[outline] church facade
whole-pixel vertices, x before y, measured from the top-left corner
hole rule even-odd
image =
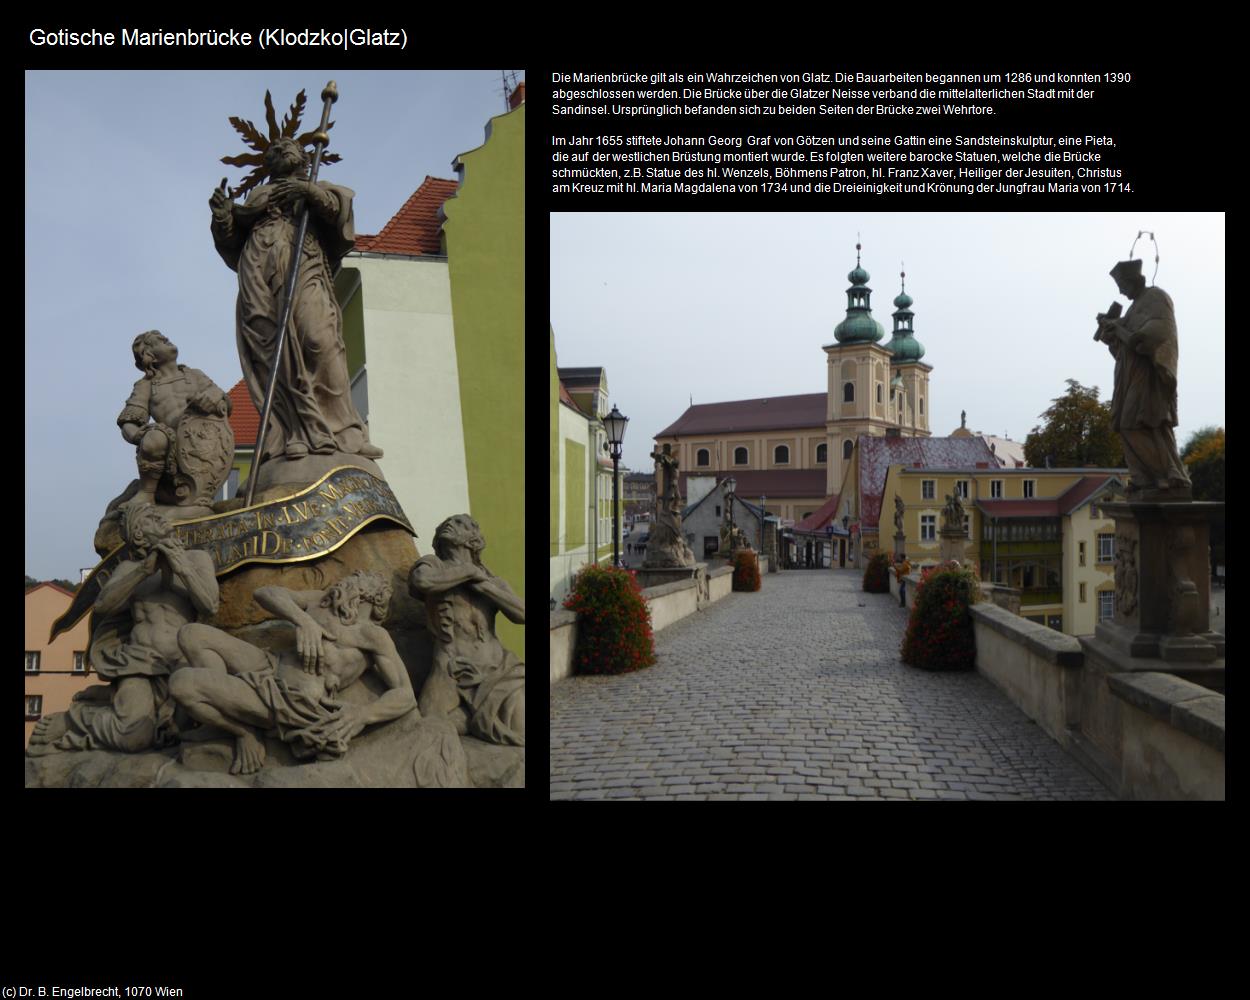
[[[800,524],[820,520],[822,529],[832,518],[837,496],[843,492],[858,438],[864,435],[930,436],[929,365],[923,362],[924,348],[915,337],[913,301],[903,286],[894,303],[892,336],[887,342],[883,326],[872,317],[870,276],[860,262],[861,246],[857,244],[857,265],[848,275],[846,316],[834,329],[834,340],[825,346],[828,388],[822,393],[694,405],[654,437],[659,448],[668,443],[679,458],[683,496],[688,476],[735,476],[738,495],[764,507],[769,513]]]

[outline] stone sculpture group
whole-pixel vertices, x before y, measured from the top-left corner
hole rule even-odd
[[[200,540],[215,517],[241,509],[242,499],[212,500],[229,475],[234,456],[229,397],[204,374],[177,363],[179,349],[156,330],[134,338],[133,359],[143,374],[117,420],[124,439],[136,449],[138,478],[109,504],[95,541],[103,562],[83,586],[92,614],[90,663],[103,682],[80,693],[66,712],[46,716],[36,725],[27,753],[34,760],[65,752],[165,753],[186,766],[190,748],[219,746],[217,771],[244,779],[274,767],[348,759],[358,736],[404,723],[388,744],[387,773],[412,784],[471,784],[465,753],[469,741],[503,749],[524,747],[524,664],[494,634],[497,613],[524,624],[524,602],[481,562],[486,539],[467,513],[447,518],[436,531],[433,554],[419,558],[398,505],[390,517],[403,541],[377,557],[376,533],[362,527],[329,554],[293,555],[283,569],[320,582],[316,589],[255,582],[272,567],[221,567]],[[325,130],[297,136],[303,94],[279,127],[266,93],[270,135],[232,119],[256,153],[226,161],[257,168],[238,191],[215,190],[210,201],[212,234],[217,251],[238,275],[237,338],[244,381],[258,410],[275,364],[278,370],[270,425],[250,470],[263,489],[256,519],[273,496],[315,487],[332,471],[347,465],[386,485],[365,425],[352,402],[332,269],[352,244],[352,190],[310,179],[305,144],[325,145]],[[399,627],[392,612],[394,591],[406,582],[416,619]],[[518,784],[523,772],[519,749],[494,771],[508,778],[484,784]],[[284,346],[275,358],[284,285],[294,289]],[[303,211],[311,216],[302,246],[295,245]],[[239,617],[241,604],[260,609],[254,623]],[[326,113],[335,95],[332,84],[324,94]],[[368,565],[348,572],[353,559]]]

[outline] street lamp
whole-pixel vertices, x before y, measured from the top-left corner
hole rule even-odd
[[[622,415],[614,403],[611,413],[602,418],[608,440],[607,445],[613,464],[613,566],[619,566],[619,461],[622,455],[623,438],[629,418]]]
[[[730,529],[730,537],[732,540],[733,534],[734,523],[733,508],[733,502],[736,489],[736,479],[732,476],[728,476],[722,483],[722,488],[726,501],[728,517]]]

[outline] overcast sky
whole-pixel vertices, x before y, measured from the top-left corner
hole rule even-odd
[[[654,436],[694,404],[827,391],[826,356],[822,349],[846,314],[847,275],[855,265],[856,233],[862,234],[862,263],[871,276],[873,316],[890,335],[902,261],[919,339],[930,374],[931,430],[943,436],[958,427],[963,409],[970,429],[1023,440],[1070,378],[1112,394],[1114,360],[1105,346],[1094,342],[1095,316],[1119,298],[1109,269],[1127,256],[1139,230],[1154,230],[1161,257],[1156,282],[1175,302],[1179,334],[1179,443],[1201,425],[1225,425],[1225,248],[1223,215],[1066,213],[650,214],[553,214],[551,221],[551,315],[559,366],[605,366],[612,403],[630,418],[622,461],[632,469],[649,469]],[[1148,282],[1154,270],[1154,247],[1145,236],[1136,245]]]
[[[129,348],[137,333],[157,327],[179,346],[180,362],[201,370],[228,391],[241,377],[233,326],[237,279],[216,254],[209,231],[208,197],[224,176],[237,186],[248,171],[222,164],[219,158],[249,151],[227,120],[236,115],[264,127],[264,92],[270,89],[279,122],[301,88],[308,92],[301,131],[316,128],[321,116],[320,91],[333,78],[339,89],[329,150],[342,154],[343,162],[323,167],[321,178],[353,188],[356,232],[377,233],[428,175],[454,179],[452,159],[483,144],[488,119],[506,112],[500,71],[377,73],[326,68],[304,72],[28,72],[25,83],[26,270],[25,363],[26,574],[77,579],[78,569],[96,564],[91,538],[108,502],[135,477],[134,448],[123,441],[114,421],[138,377]]]

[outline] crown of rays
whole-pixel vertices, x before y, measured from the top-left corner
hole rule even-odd
[[[231,156],[222,157],[221,162],[233,166],[254,168],[243,180],[239,186],[230,190],[230,198],[240,197],[262,182],[269,173],[264,161],[266,152],[274,141],[284,138],[294,139],[302,147],[307,149],[314,146],[313,138],[315,130],[297,134],[306,103],[305,91],[301,90],[279,126],[270,92],[266,91],[264,100],[268,135],[263,134],[252,122],[233,116],[229,118],[230,123],[254,152]],[[323,153],[320,162],[326,164],[339,162],[342,157],[336,153]],[[326,128],[327,134],[334,125],[331,121]]]

